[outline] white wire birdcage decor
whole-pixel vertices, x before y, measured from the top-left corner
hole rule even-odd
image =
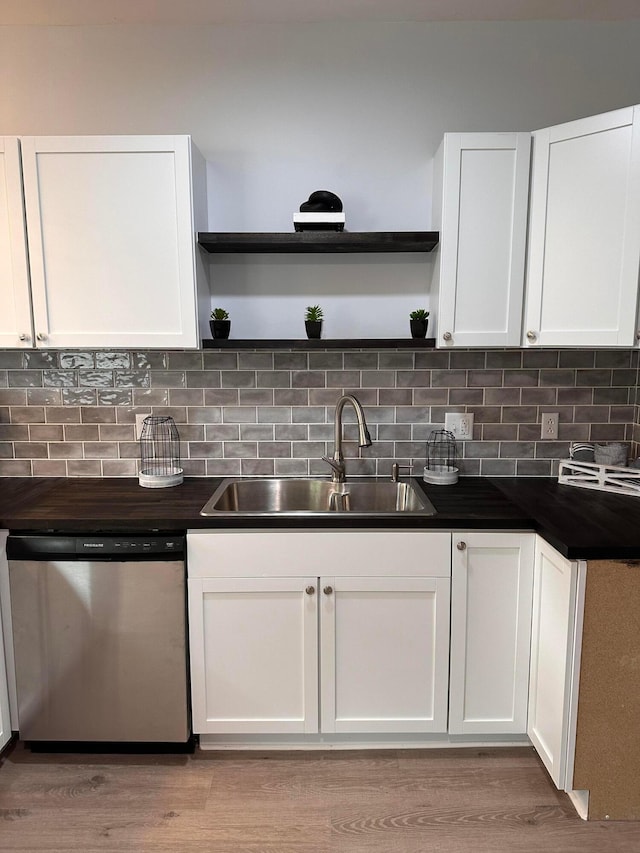
[[[457,453],[456,439],[452,432],[444,429],[439,429],[431,431],[426,448],[426,463],[423,478],[426,482],[440,484],[450,484],[458,481],[458,468],[456,467]]]
[[[140,439],[140,462],[139,485],[151,488],[159,488],[177,485],[183,482],[183,471],[180,458],[180,440],[178,431],[172,416],[149,416],[144,419]]]

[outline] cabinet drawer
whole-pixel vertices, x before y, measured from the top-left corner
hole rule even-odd
[[[392,530],[331,531],[307,530],[276,530],[270,531],[190,531],[188,535],[188,577],[212,577],[330,575],[335,577],[397,575],[408,577],[451,577],[451,534],[447,532]]]

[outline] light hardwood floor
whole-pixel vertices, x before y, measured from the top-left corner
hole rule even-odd
[[[640,822],[582,822],[566,797],[554,789],[532,748],[355,752],[225,753],[197,752],[192,756],[51,755],[33,754],[19,744],[3,758],[0,768],[0,851],[157,853],[438,853],[638,853],[640,849]]]

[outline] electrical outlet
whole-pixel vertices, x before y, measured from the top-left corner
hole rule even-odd
[[[445,429],[451,432],[457,440],[470,440],[473,436],[474,415],[467,413],[445,413]]]
[[[541,439],[546,440],[558,440],[558,423],[559,417],[558,413],[542,413],[541,417],[542,421],[541,432]]]
[[[143,414],[135,414],[135,437],[138,441],[141,437],[144,419],[149,416],[150,413]]]

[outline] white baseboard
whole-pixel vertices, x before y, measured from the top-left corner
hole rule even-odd
[[[483,748],[496,747],[514,747],[531,746],[527,735],[495,736],[491,737],[434,735],[430,736],[418,735],[414,737],[406,736],[393,741],[383,734],[378,738],[374,735],[363,736],[349,735],[324,736],[319,734],[299,736],[260,735],[246,736],[200,734],[199,738],[200,748],[204,750],[334,750],[456,748],[465,747]]]

